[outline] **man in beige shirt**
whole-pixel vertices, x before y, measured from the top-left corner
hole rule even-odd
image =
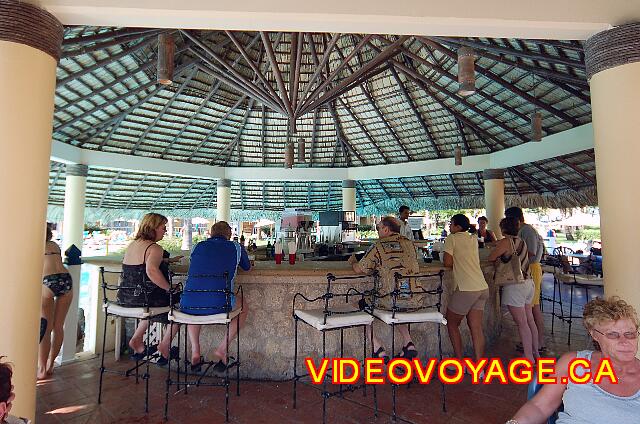
[[[395,218],[389,216],[383,218],[377,226],[379,240],[370,248],[362,259],[358,262],[354,256],[350,257],[349,262],[356,273],[368,274],[378,270],[379,278],[377,289],[380,295],[384,295],[394,290],[396,286],[395,275],[396,271],[402,275],[414,275],[419,273],[419,265],[415,253],[415,249],[412,242],[400,234],[400,222]],[[417,357],[417,352],[413,343],[407,325],[396,326],[404,341],[403,352],[397,356],[411,359]],[[396,306],[405,309],[420,307],[422,303],[422,296],[411,295],[407,298],[401,298],[402,294],[397,300]],[[385,363],[389,358],[380,340],[374,335],[373,339],[374,357],[384,357]],[[394,304],[390,295],[379,300],[375,307],[381,309],[390,310]],[[400,282],[402,289],[414,290],[415,279],[407,279],[406,282]]]

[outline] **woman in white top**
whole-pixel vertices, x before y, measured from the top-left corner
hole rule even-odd
[[[488,258],[489,262],[496,262],[495,267],[498,261],[506,263],[510,261],[514,251],[519,258],[520,266],[525,281],[521,283],[505,285],[502,290],[501,303],[507,307],[517,326],[523,348],[524,356],[532,362],[539,357],[538,344],[538,333],[533,314],[532,306],[534,297],[534,282],[530,275],[528,251],[525,241],[517,236],[520,224],[517,218],[509,217],[501,220],[500,225],[501,232],[505,237],[498,242]]]
[[[489,290],[480,266],[478,248],[477,235],[468,233],[470,223],[469,218],[462,214],[457,214],[452,217],[449,225],[450,229],[450,234],[445,241],[443,262],[445,267],[452,268],[455,289],[448,302],[446,315],[448,332],[456,357],[461,359],[463,354],[462,340],[459,328],[462,321],[466,316],[473,343],[475,360],[483,358],[485,341],[482,324],[485,305],[489,295]]]
[[[638,350],[639,320],[633,307],[617,297],[612,297],[606,300],[598,298],[585,305],[583,316],[585,326],[600,351],[583,351],[566,353],[559,360],[556,366],[556,384],[545,384],[536,395],[522,407],[507,424],[535,424],[543,422],[555,412],[562,403],[563,411],[558,413],[556,424],[640,423],[640,360],[636,357]],[[562,383],[563,378],[568,378],[569,363],[576,358],[584,358],[591,361],[591,378],[586,384]],[[597,384],[592,383],[596,371],[604,358],[608,358],[618,380],[615,384],[606,376]],[[575,372],[580,376],[587,371],[579,365]]]

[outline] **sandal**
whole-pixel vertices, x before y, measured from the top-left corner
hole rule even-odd
[[[148,346],[144,345],[143,351],[138,353],[139,352],[134,352],[130,357],[130,359],[137,361],[143,361],[145,357],[150,356],[156,353],[157,351],[157,346]]]
[[[161,355],[160,353],[160,358],[157,360],[156,365],[163,367],[167,365],[171,360],[178,360],[179,358],[179,350],[177,346],[174,346],[170,348],[169,358],[168,359]]]
[[[213,371],[217,373],[222,373],[226,371],[229,367],[230,368],[237,364],[236,363],[235,358],[229,355],[228,359],[228,363],[224,364],[221,359],[213,366]]]
[[[412,360],[412,359],[417,357],[418,353],[413,342],[409,342],[407,345],[402,347],[402,353],[400,353],[395,357],[398,358],[403,358],[408,360]],[[413,347],[415,349],[409,349],[409,347]]]
[[[198,373],[200,373],[202,368],[202,365],[205,363],[204,358],[205,357],[201,356],[200,355],[199,362],[195,364],[191,363],[190,366],[190,368],[191,372]]]
[[[380,358],[382,357],[384,361],[384,364],[388,364],[388,363],[390,360],[389,356],[387,355],[385,350],[384,347],[381,346],[373,353],[373,357],[376,358]],[[380,354],[384,352],[386,354],[382,355]]]

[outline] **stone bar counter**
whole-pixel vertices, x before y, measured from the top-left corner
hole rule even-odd
[[[250,272],[239,270],[235,285],[242,285],[244,293],[244,303],[250,308],[246,325],[240,332],[241,376],[245,378],[277,380],[290,379],[293,375],[294,345],[294,320],[292,316],[293,296],[299,292],[310,298],[318,297],[326,291],[328,272],[338,276],[355,275],[347,262],[317,261],[302,261],[292,265],[258,261]],[[411,330],[414,342],[421,358],[437,356],[437,324],[433,323],[413,324]],[[298,345],[299,366],[303,368],[302,361],[305,357],[319,358],[322,353],[322,337],[320,332],[300,321]],[[500,330],[500,309],[491,271],[485,273],[491,292],[485,311],[484,325],[486,338],[489,343],[496,338]],[[353,328],[344,331],[344,356],[362,358],[363,328]],[[201,341],[202,355],[208,355],[223,338],[224,326],[211,326],[202,328]],[[345,293],[350,286],[362,291],[370,287],[370,283],[338,280],[332,283],[332,293]],[[339,356],[340,330],[327,332],[327,357]],[[373,329],[384,341],[387,352],[391,354],[391,327],[376,320]],[[441,310],[444,315],[448,298],[453,290],[451,270],[445,270],[443,281],[444,290]],[[84,261],[116,271],[119,265],[113,260],[93,258]],[[453,353],[445,325],[441,327],[443,354],[449,356]],[[421,273],[436,273],[444,268],[440,262],[421,263]],[[471,353],[471,338],[467,326],[463,322],[461,329],[466,352]],[[295,307],[321,309],[324,305],[322,301],[308,305],[301,298]],[[401,350],[402,342],[396,331],[396,353]],[[175,272],[182,273],[187,271],[187,266],[177,266]],[[230,355],[235,356],[235,341],[230,346]],[[333,305],[345,303],[333,298]]]

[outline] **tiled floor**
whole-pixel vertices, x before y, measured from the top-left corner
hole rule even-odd
[[[159,423],[163,421],[165,371],[153,366],[150,393],[150,414],[144,414],[144,384],[134,384],[133,380],[111,375],[105,377],[102,405],[97,405],[99,359],[94,359],[58,368],[53,379],[38,384],[37,423]],[[526,386],[493,384],[489,385],[472,385],[468,376],[463,383],[446,387],[447,412],[441,412],[440,383],[422,386],[416,385],[398,387],[397,403],[399,422],[416,423],[504,423],[526,399]],[[235,397],[235,390],[231,391],[230,404],[231,423],[319,423],[322,418],[322,399],[317,389],[299,384],[297,409],[292,409],[291,382],[275,382],[241,381],[241,397]],[[220,388],[193,388],[188,394],[178,393],[170,397],[170,423],[224,423],[224,391]],[[327,404],[327,423],[390,423],[391,391],[389,386],[379,386],[377,396],[380,413],[377,419],[373,417],[373,395],[370,387],[365,398],[361,392],[350,393],[342,398],[331,398]],[[505,359],[519,356],[515,350],[516,328],[505,311],[503,331],[498,342],[488,348],[488,356],[497,356]],[[556,320],[555,335],[548,335],[549,356],[556,356],[570,349],[566,343],[567,325]],[[589,348],[588,341],[580,319],[574,323],[571,349]],[[551,295],[553,286],[551,277],[546,274],[542,292]],[[581,312],[585,294],[574,294],[574,299],[579,305],[575,312]],[[110,365],[123,368],[131,365],[126,361]],[[546,314],[547,328],[550,328],[551,315]],[[552,304],[546,303],[545,311],[550,312]]]

